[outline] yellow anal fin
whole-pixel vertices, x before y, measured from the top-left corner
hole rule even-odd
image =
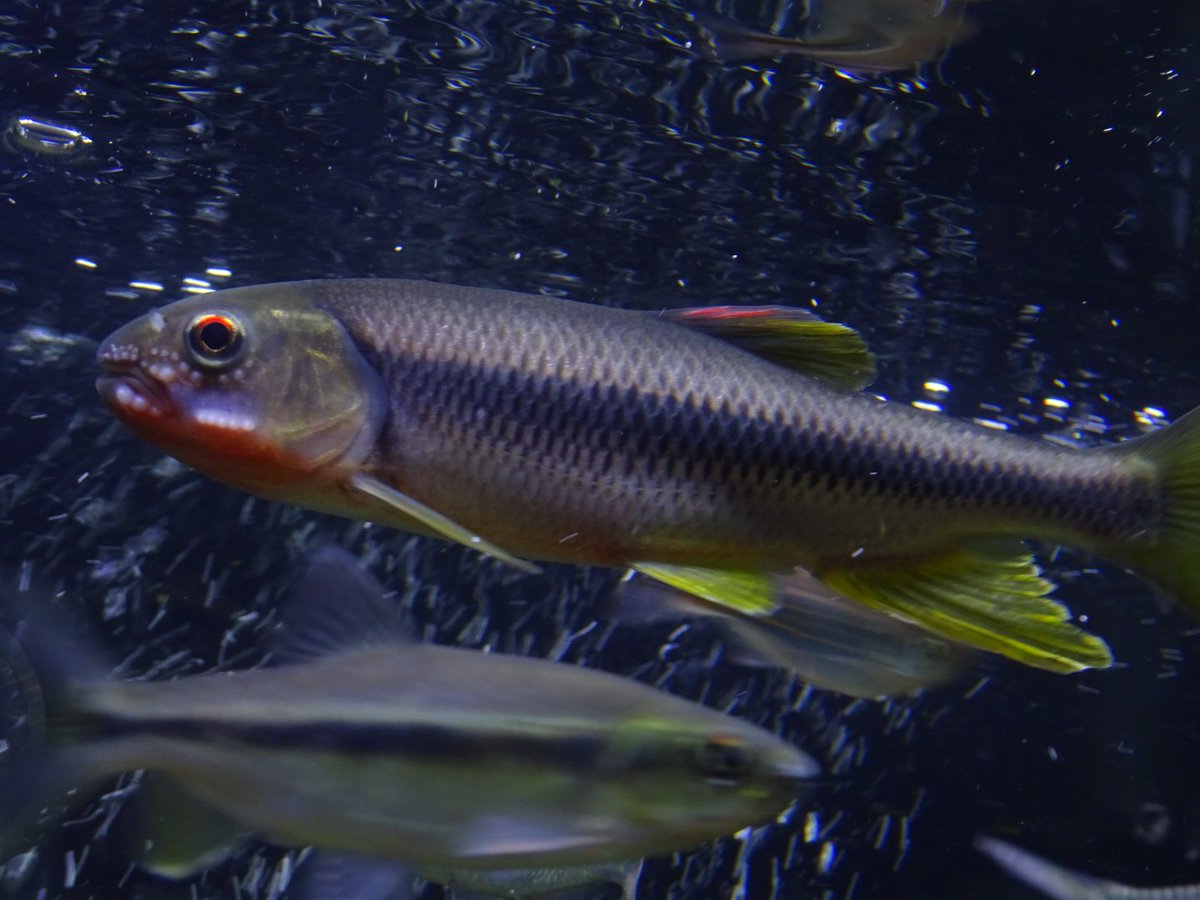
[[[824,321],[807,310],[782,306],[712,307],[666,310],[658,315],[672,322],[703,332],[777,364],[847,388],[861,389],[874,380],[876,373],[876,359],[858,332],[848,326]]]
[[[1114,660],[1105,641],[1069,622],[1068,608],[1047,596],[1055,586],[1041,575],[1031,555],[1019,544],[1002,542],[961,548],[940,557],[905,566],[824,569],[815,573],[827,586],[875,608],[905,617],[942,636],[1002,655],[1027,665],[1061,673],[1109,667]]]
[[[371,476],[359,473],[348,478],[349,487],[391,507],[400,513],[416,521],[433,533],[443,538],[463,545],[492,557],[529,574],[540,574],[541,569],[532,563],[511,554],[440,513]]]
[[[765,616],[775,612],[778,607],[775,584],[769,573],[750,570],[722,570],[651,563],[635,563],[632,568],[644,575],[702,599],[750,616]]]

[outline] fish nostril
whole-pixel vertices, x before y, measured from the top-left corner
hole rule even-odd
[[[97,360],[101,365],[120,368],[134,367],[140,363],[140,355],[135,347],[128,345],[108,345],[101,346],[97,353]]]

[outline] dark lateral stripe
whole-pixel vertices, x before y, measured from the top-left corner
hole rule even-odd
[[[299,723],[277,722],[248,723],[243,721],[178,717],[152,719],[107,717],[101,724],[100,733],[108,737],[145,735],[206,743],[237,743],[252,747],[319,753],[323,752],[370,756],[398,756],[420,761],[494,762],[503,759],[544,766],[590,769],[598,765],[604,746],[601,736],[529,736],[507,732],[485,732],[427,724],[395,723],[359,723],[335,720],[316,720]]]
[[[886,427],[865,428],[864,420],[883,425],[890,416],[856,410],[843,417],[825,415],[826,428],[808,427],[795,419],[794,410],[705,408],[693,396],[679,397],[647,389],[565,379],[477,362],[463,363],[398,356],[373,359],[392,386],[393,402],[420,421],[435,423],[468,444],[511,451],[515,456],[574,466],[586,454],[598,479],[631,474],[732,488],[800,493],[822,486],[857,494],[917,502],[1032,513],[1100,537],[1133,533],[1161,519],[1163,500],[1155,486],[1123,478],[1097,479],[1079,475],[1068,467],[1052,475],[1038,471],[1037,454],[1047,448],[1009,446],[1004,458],[982,460],[948,442],[943,430],[922,432],[920,425],[896,417],[891,441]],[[805,406],[798,386],[797,411]]]

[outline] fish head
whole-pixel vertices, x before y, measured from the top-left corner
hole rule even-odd
[[[771,820],[798,798],[810,795],[821,772],[819,764],[792,744],[750,723],[706,709],[689,724],[678,717],[634,719],[615,730],[611,744],[625,763],[620,778],[621,816],[639,825],[651,842],[656,835],[675,848],[705,841]]]
[[[356,466],[371,451],[382,416],[382,390],[376,376],[336,317],[316,306],[307,282],[230,289],[186,298],[144,315],[118,329],[101,343],[96,356],[102,371],[96,389],[115,416],[139,436],[196,469],[238,487],[268,496],[284,495],[320,472]]]

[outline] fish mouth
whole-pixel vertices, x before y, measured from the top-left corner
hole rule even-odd
[[[795,781],[813,781],[821,778],[823,773],[819,763],[810,758],[803,758],[794,762],[778,765],[777,770],[782,777]]]
[[[114,412],[130,417],[163,416],[170,412],[173,406],[162,385],[153,381],[134,364],[102,360],[101,363],[105,370],[96,380],[96,388],[101,397]]]

